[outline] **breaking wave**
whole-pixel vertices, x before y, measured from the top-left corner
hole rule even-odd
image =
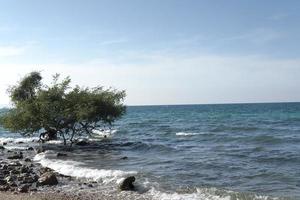
[[[62,160],[54,159],[50,159],[46,157],[47,151],[44,153],[37,154],[34,158],[34,162],[35,161],[41,164],[42,166],[50,168],[59,173],[66,176],[71,176],[77,178],[81,178],[88,179],[99,182],[107,183],[114,182],[118,182],[119,180],[124,178],[124,176],[137,174],[137,172],[133,171],[129,171],[127,172],[120,170],[95,169],[91,168],[83,167],[83,163],[79,162]]]

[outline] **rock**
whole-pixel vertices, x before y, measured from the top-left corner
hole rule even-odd
[[[6,183],[10,183],[13,182],[16,178],[12,176],[8,176],[4,179],[8,182]]]
[[[22,152],[16,152],[12,155],[7,157],[7,159],[23,159],[23,156]]]
[[[56,176],[53,172],[47,172],[43,174],[42,174],[40,178],[38,180],[39,185],[54,185],[58,184],[58,182]]]
[[[10,187],[11,189],[13,187],[17,187],[17,184],[14,182],[8,182],[8,184]]]
[[[46,151],[44,150],[46,149],[41,148],[37,148],[39,149],[36,149],[36,153],[38,154]]]
[[[22,166],[22,164],[18,161],[14,161],[9,163],[8,162],[8,167],[13,167]]]
[[[10,175],[12,176],[18,174],[20,174],[20,171],[16,169],[12,169],[11,171],[10,169]]]
[[[3,147],[4,146],[8,144],[5,142],[2,143]]]
[[[21,141],[18,141],[17,144],[23,144],[25,142]]]
[[[60,157],[64,157],[69,156],[67,154],[63,153],[57,153],[57,155],[55,156]]]
[[[0,186],[0,191],[7,191],[11,188],[7,185],[2,185],[4,186]]]
[[[125,178],[122,183],[121,183],[119,187],[121,191],[122,189],[122,191],[124,190],[128,190],[133,191],[134,189],[134,187],[133,182],[135,181],[135,177],[134,176],[130,176],[130,177]]]
[[[33,147],[29,147],[28,149],[27,147],[27,150],[32,151],[34,151],[34,148]]]
[[[22,185],[18,187],[17,191],[23,193],[27,193],[29,189],[30,186],[26,184],[24,185]]]
[[[4,150],[5,148],[2,146],[0,146],[0,150]]]
[[[20,168],[20,172],[23,173],[29,173],[30,171],[29,167],[25,166],[23,166]]]
[[[8,170],[2,170],[2,174],[5,175],[11,174],[10,173],[10,171]]]
[[[7,181],[3,179],[0,179],[0,185],[6,185],[7,183]]]
[[[81,141],[76,142],[76,145],[81,146],[85,146],[89,144],[87,141],[83,140]]]
[[[22,179],[22,183],[33,183],[37,181],[37,178],[30,176],[26,177],[23,177]]]
[[[39,169],[40,174],[43,174],[47,172],[52,172],[54,171],[50,168],[46,167],[43,167]]]
[[[2,164],[0,169],[3,170],[5,170],[9,167],[5,164]]]
[[[129,159],[127,158],[129,157],[125,156],[121,158],[122,160]]]
[[[31,162],[33,161],[29,158],[25,158],[24,161],[27,162]]]

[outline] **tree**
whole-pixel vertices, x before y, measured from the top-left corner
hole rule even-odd
[[[110,88],[105,90],[103,87],[87,88],[77,86],[73,87],[70,86],[71,79],[68,77],[60,81],[59,74],[53,75],[53,82],[49,85],[42,85],[42,75],[38,72],[32,72],[21,79],[19,83],[8,90],[13,106],[14,107],[0,117],[0,124],[5,128],[11,131],[20,133],[26,136],[28,135],[39,134],[40,140],[43,141],[59,138],[63,139],[65,146],[68,140],[72,146],[76,138],[83,135],[90,135],[96,129],[102,128],[106,125],[111,125],[114,121],[122,116],[126,112],[126,107],[122,104],[125,97],[125,91],[120,91]]]

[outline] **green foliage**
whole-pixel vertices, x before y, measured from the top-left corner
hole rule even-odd
[[[53,83],[48,86],[41,83],[42,78],[39,72],[32,72],[21,80],[17,85],[10,88],[9,93],[14,107],[0,117],[0,124],[5,128],[14,132],[19,132],[25,135],[31,135],[35,133],[39,133],[42,140],[55,138],[59,136],[64,139],[65,145],[68,139],[72,144],[76,136],[91,134],[93,130],[100,128],[106,124],[111,125],[114,121],[122,116],[126,112],[126,107],[122,104],[125,97],[125,91],[119,91],[111,89],[104,89],[103,87],[87,88],[82,88],[78,86],[72,88],[70,85],[71,79],[68,77],[59,82],[59,74],[53,75]]]

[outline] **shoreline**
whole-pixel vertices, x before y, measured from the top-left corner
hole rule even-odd
[[[70,156],[69,152],[56,142],[47,144],[42,144],[32,139],[26,139],[25,142],[16,139],[14,142],[5,141],[3,146],[0,145],[0,169],[2,169],[4,163],[9,167],[13,166],[12,170],[20,171],[27,158],[31,160],[26,164],[40,177],[46,170],[46,172],[50,171],[56,175],[58,183],[53,185],[49,185],[38,186],[31,191],[30,189],[24,193],[20,191],[18,187],[14,187],[4,192],[0,190],[0,200],[25,200],[29,199],[36,200],[67,200],[71,199],[86,200],[103,200],[122,199],[149,200],[160,199],[168,200],[175,199],[180,200],[193,199],[211,199],[226,200],[238,198],[244,198],[256,200],[265,199],[291,200],[294,198],[284,198],[261,195],[257,195],[253,193],[241,193],[228,190],[211,187],[205,188],[195,188],[195,192],[190,190],[188,192],[179,190],[168,192],[170,191],[156,190],[150,187],[144,188],[138,188],[142,186],[138,175],[138,180],[135,185],[137,190],[133,191],[120,191],[120,185],[108,185],[95,179],[90,179],[85,175],[73,176],[73,173],[66,173],[62,168],[53,167],[46,162],[46,164],[42,162],[38,161],[37,157],[43,157],[47,153],[60,162],[64,162]],[[20,158],[8,159],[14,155],[22,155]],[[70,169],[71,165],[64,165],[63,169]],[[3,170],[0,170],[0,179],[3,179]],[[9,164],[18,162],[22,164],[11,164]],[[3,186],[0,181],[0,188]],[[76,171],[76,168],[71,168]],[[82,171],[81,174],[86,173]],[[93,171],[88,174],[95,172]]]
[[[141,196],[139,192],[135,191],[121,191],[119,186],[112,188],[107,188],[103,190],[104,185],[89,179],[80,179],[62,174],[35,161],[35,156],[43,153],[50,149],[34,141],[34,146],[28,146],[24,142],[15,143],[21,145],[20,148],[10,148],[10,142],[4,142],[0,147],[0,200],[70,200],[95,200],[99,199],[104,200],[122,199],[130,197],[133,199],[149,199],[149,198]],[[48,182],[44,184],[40,184],[40,179],[47,173],[53,174],[56,177],[57,181],[53,183]],[[68,152],[63,150],[56,154],[56,158],[61,158],[68,157]],[[27,146],[26,148],[22,147],[23,145]]]
[[[0,200],[65,200],[88,199],[90,198],[85,198],[77,197],[73,195],[69,194],[63,194],[53,193],[49,192],[24,194],[22,193],[15,194],[12,192],[0,192]]]

